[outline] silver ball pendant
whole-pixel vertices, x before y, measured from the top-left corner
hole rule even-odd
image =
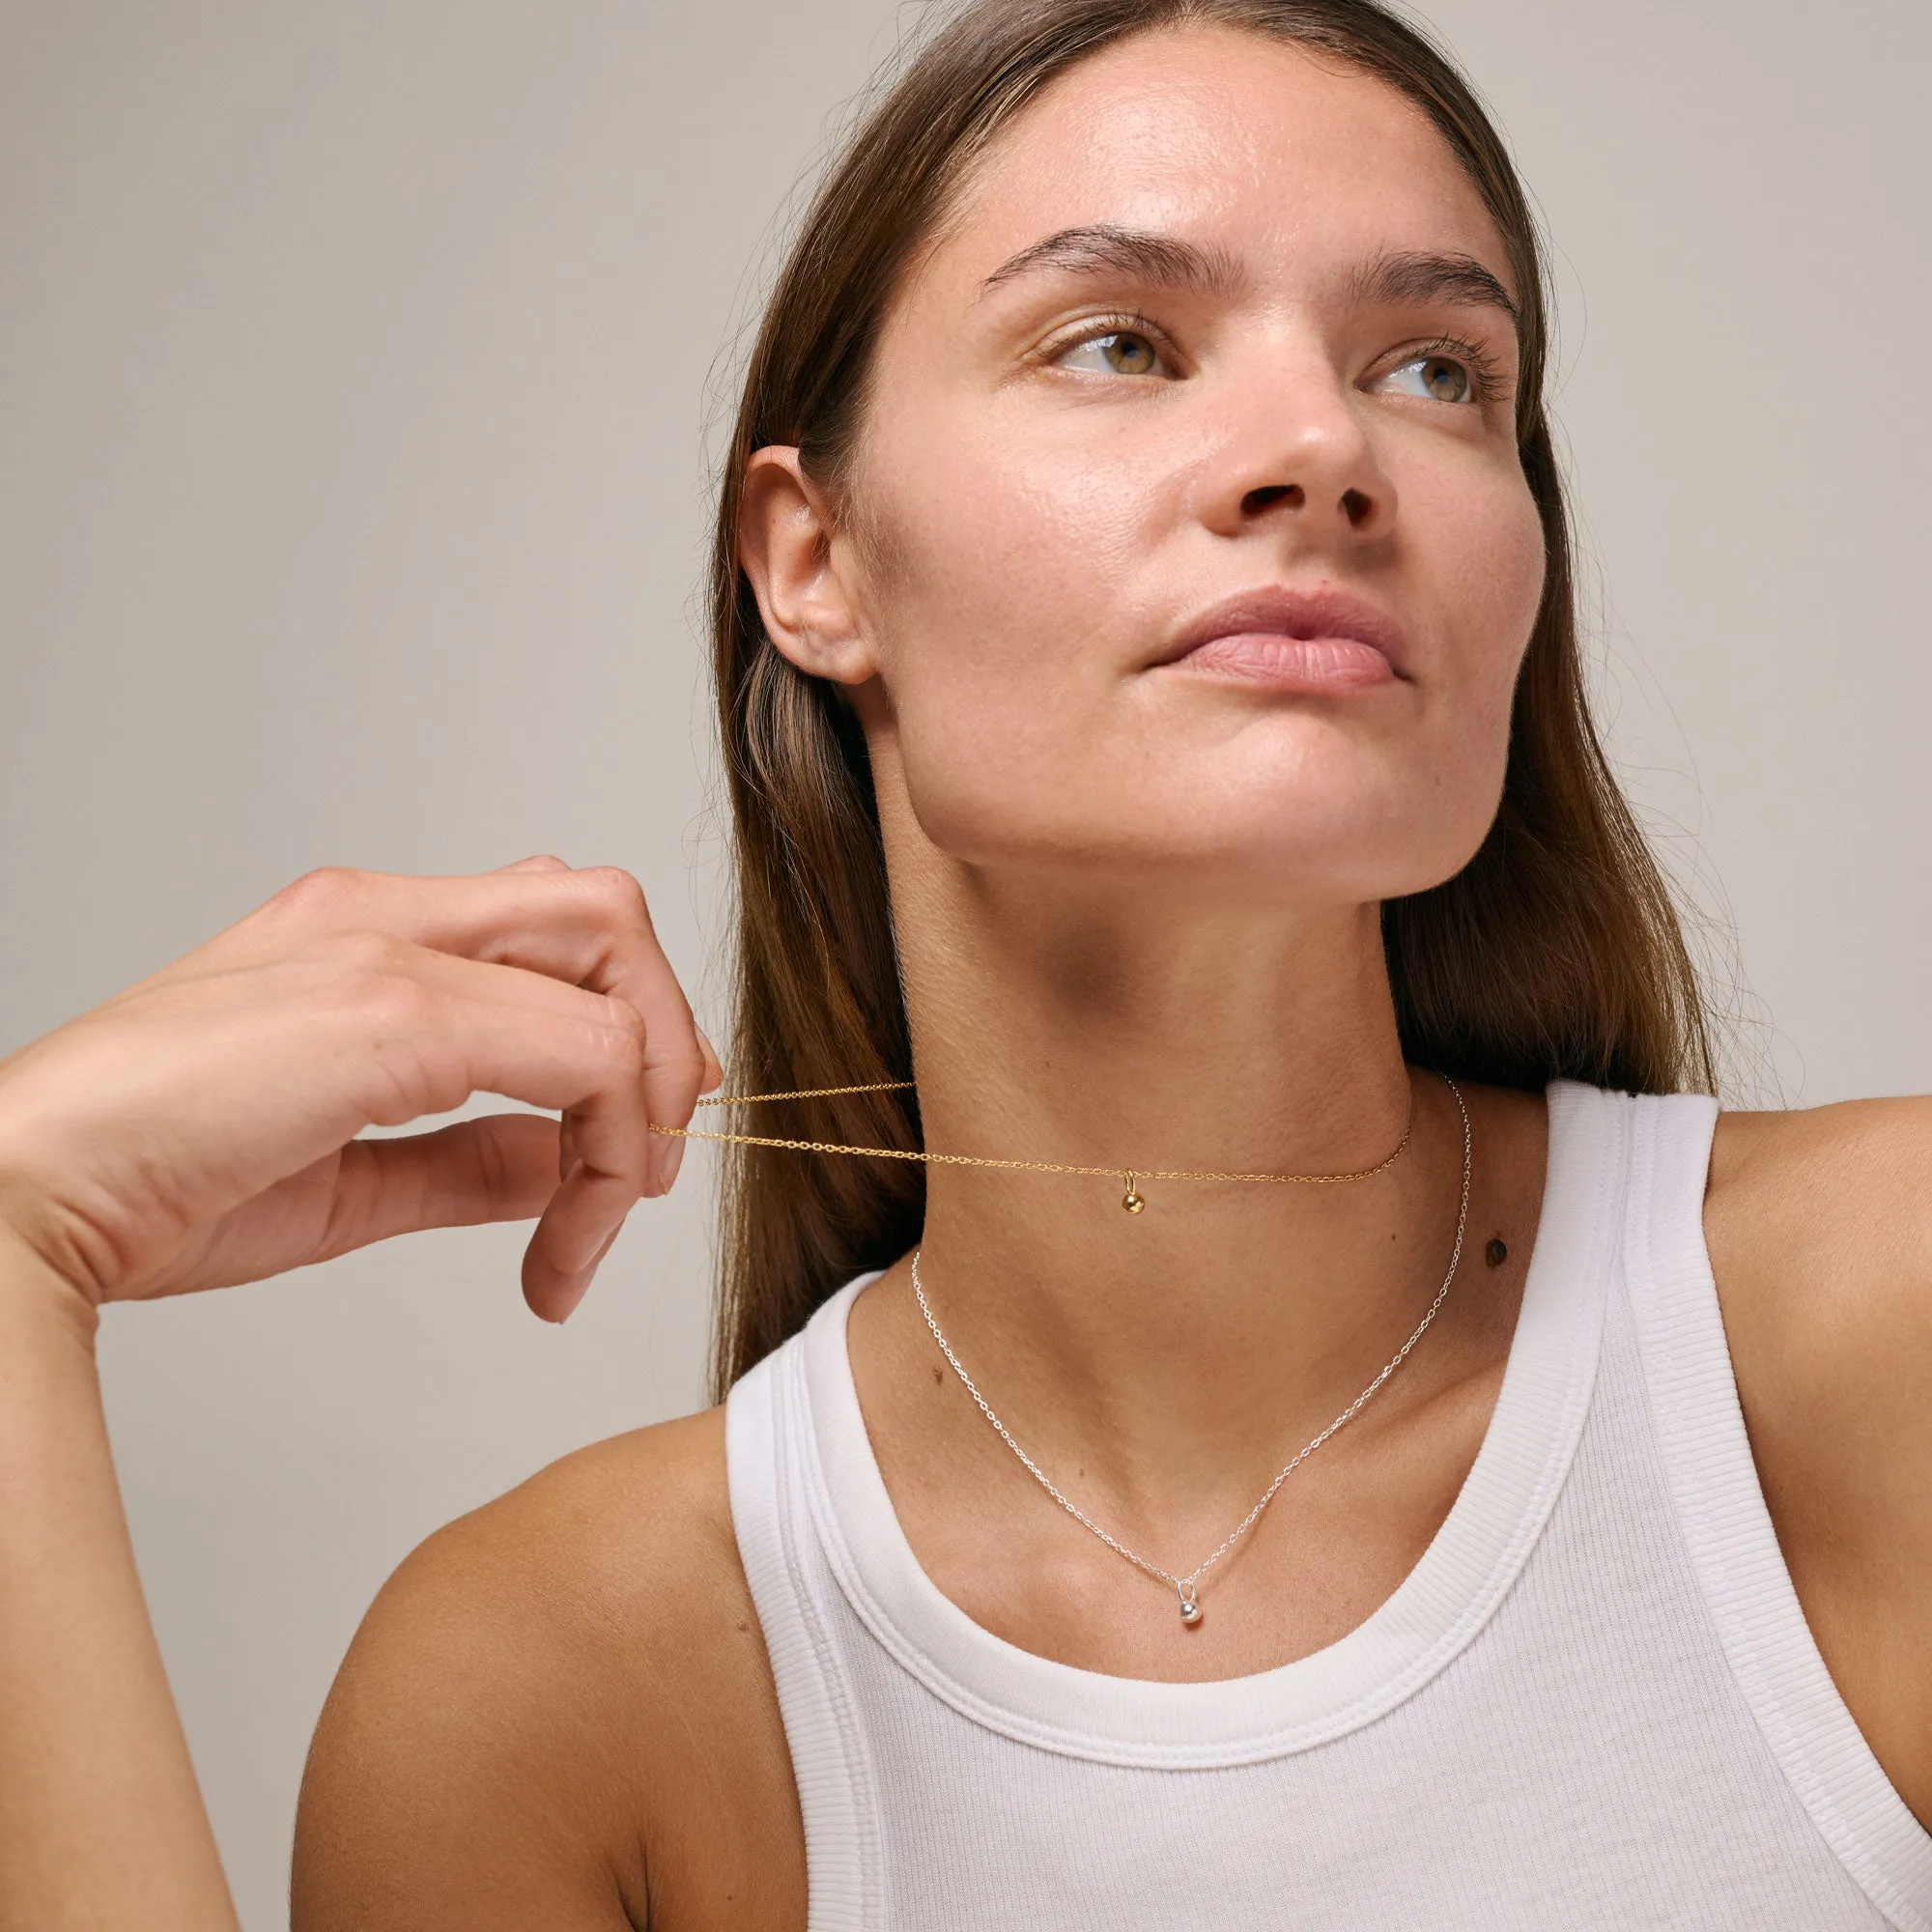
[[[1201,1622],[1203,1613],[1197,1602],[1190,1597],[1182,1597],[1180,1604],[1180,1617],[1184,1626],[1193,1627]]]

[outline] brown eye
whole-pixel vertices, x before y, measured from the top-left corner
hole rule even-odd
[[[1376,385],[1392,391],[1451,404],[1468,403],[1476,399],[1476,383],[1468,365],[1456,357],[1438,354],[1415,357],[1390,372]]]
[[[1138,332],[1120,330],[1095,334],[1072,346],[1060,359],[1064,366],[1088,369],[1099,372],[1135,376],[1154,373],[1159,367],[1159,357],[1150,338]]]

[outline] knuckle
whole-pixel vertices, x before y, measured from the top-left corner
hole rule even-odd
[[[701,1082],[706,1071],[706,1062],[694,1039],[681,1039],[660,1047],[653,1057],[655,1070],[666,1076],[679,1089],[688,1086],[695,1092]]]
[[[276,893],[268,904],[286,915],[312,920],[324,920],[340,916],[364,898],[364,875],[354,867],[327,865],[304,873]]]
[[[437,1015],[437,1001],[429,991],[410,980],[393,977],[365,982],[355,995],[357,1016],[366,1032],[386,1039],[416,1038],[432,1031]]]
[[[510,1165],[500,1129],[483,1128],[472,1137],[469,1144],[478,1185],[485,1199],[494,1202],[505,1198],[509,1192]]]
[[[647,1025],[641,1015],[625,1002],[613,1002],[611,1053],[619,1072],[626,1077],[635,1080],[640,1079],[650,1063],[650,1050]]]
[[[434,996],[410,970],[411,946],[394,935],[378,930],[359,930],[334,936],[319,951],[334,980],[336,1004],[368,1029],[385,1033],[418,1030],[427,1020]]]
[[[378,928],[359,928],[331,936],[318,949],[334,964],[349,975],[372,978],[392,978],[404,975],[412,947],[397,935]]]
[[[629,870],[613,866],[585,867],[579,875],[587,889],[594,893],[607,912],[619,922],[650,927],[647,900],[639,881]]]

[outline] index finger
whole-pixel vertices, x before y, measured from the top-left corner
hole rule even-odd
[[[485,873],[439,877],[327,868],[300,879],[242,923],[296,924],[307,935],[332,930],[381,930],[443,952],[541,973],[629,1003],[644,1021],[645,1042],[641,1079],[646,1118],[656,1125],[685,1126],[714,1061],[698,1035],[692,1009],[657,937],[642,889],[633,874],[614,867],[573,867],[545,855]],[[651,1171],[656,1194],[667,1186],[682,1143],[667,1138],[654,1153]]]

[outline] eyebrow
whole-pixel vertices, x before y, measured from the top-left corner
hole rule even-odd
[[[981,295],[1029,273],[1043,270],[1094,275],[1124,275],[1150,285],[1196,294],[1226,295],[1241,287],[1245,278],[1236,259],[1224,250],[1205,248],[1178,238],[1103,223],[1063,229],[1010,257],[982,281]]]
[[[1065,228],[1016,253],[982,280],[980,295],[1032,272],[1047,270],[1089,275],[1125,275],[1148,284],[1195,294],[1225,295],[1237,291],[1246,280],[1238,261],[1226,250],[1206,248],[1172,236],[1101,223]],[[1356,301],[1388,305],[1438,302],[1497,309],[1520,327],[1519,309],[1497,277],[1471,255],[1405,250],[1381,256],[1350,274],[1347,291]]]
[[[1520,327],[1518,307],[1496,276],[1471,255],[1423,252],[1388,253],[1359,269],[1350,277],[1349,293],[1355,300],[1367,304],[1398,305],[1435,302],[1497,309],[1507,316],[1513,327]]]

